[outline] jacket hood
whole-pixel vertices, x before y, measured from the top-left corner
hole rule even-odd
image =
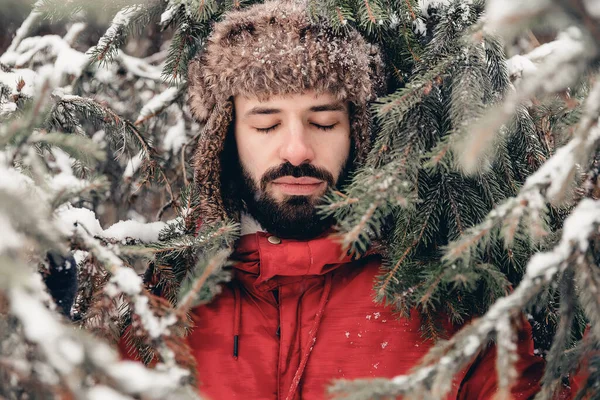
[[[216,23],[203,51],[188,67],[189,103],[194,118],[204,126],[199,138],[193,162],[194,178],[200,197],[200,210],[203,222],[212,223],[229,219],[239,221],[240,209],[232,195],[222,189],[222,155],[233,118],[233,96],[249,95],[264,99],[277,95],[294,94],[312,90],[318,93],[329,92],[339,100],[350,102],[350,123],[356,161],[362,162],[370,148],[370,124],[369,102],[375,99],[384,86],[382,61],[376,47],[369,44],[351,26],[338,32],[331,28],[325,20],[308,14],[305,5],[292,2],[271,1],[228,13],[223,21]]]

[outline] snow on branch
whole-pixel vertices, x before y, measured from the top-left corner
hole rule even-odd
[[[169,88],[153,97],[149,102],[145,104],[141,110],[137,119],[134,124],[139,125],[151,118],[159,114],[177,100],[183,92],[181,88],[173,87],[169,87]]]
[[[443,398],[445,393],[450,389],[452,376],[447,371],[457,372],[463,370],[493,336],[506,333],[506,316],[517,319],[524,308],[552,282],[556,275],[578,264],[589,248],[589,240],[598,233],[600,222],[600,200],[583,199],[565,221],[561,240],[553,250],[535,254],[527,264],[526,272],[521,282],[511,294],[496,301],[485,315],[469,324],[447,341],[436,345],[425,357],[425,361],[408,375],[401,375],[388,380],[379,380],[375,386],[373,381],[361,380],[353,383],[342,381],[337,381],[330,390],[333,394],[340,394],[337,399],[350,398],[342,395],[353,392],[352,399],[366,399],[374,397],[413,395],[428,393],[435,398]],[[498,370],[498,374],[504,374],[504,370]],[[506,380],[500,376],[500,381]]]
[[[98,237],[120,241],[125,241],[129,239],[138,240],[145,243],[158,242],[160,231],[166,227],[167,223],[161,221],[149,223],[144,223],[132,220],[119,221],[106,229],[102,228],[93,211],[83,208],[72,207],[71,205],[65,204],[56,210],[56,221],[66,235],[72,235],[74,224],[80,224],[84,226],[87,231],[93,235]]]
[[[151,65],[147,60],[142,59],[135,57],[130,56],[119,50],[116,55],[115,60],[121,64],[124,67],[132,74],[138,77],[152,80],[158,82],[162,82],[161,71],[160,67]]]
[[[460,239],[449,244],[444,257],[445,261],[453,262],[461,258],[468,257],[471,251],[475,251],[477,243],[481,243],[494,229],[501,227],[506,244],[510,244],[521,221],[525,219],[529,221],[528,230],[535,239],[544,236],[546,232],[542,224],[547,202],[560,203],[568,186],[572,184],[575,172],[579,165],[586,165],[590,156],[597,149],[600,138],[600,128],[597,123],[600,115],[600,83],[596,83],[592,88],[584,106],[584,112],[571,141],[556,151],[537,171],[527,178],[525,183],[516,197],[508,199],[490,212],[484,221],[465,232]]]
[[[536,73],[523,78],[517,90],[510,91],[501,104],[490,108],[486,114],[481,118],[464,138],[455,144],[455,149],[464,173],[474,173],[480,170],[484,158],[483,156],[494,142],[495,136],[501,132],[501,128],[513,115],[517,107],[532,97],[556,93],[566,89],[576,82],[582,75],[588,64],[594,57],[596,53],[594,49],[586,45],[586,40],[582,32],[577,27],[571,27],[560,34],[552,52],[538,68]]]
[[[58,100],[52,111],[52,117],[59,121],[62,113],[76,111],[87,118],[96,120],[98,124],[103,124],[107,134],[111,129],[117,137],[114,139],[123,144],[122,151],[126,149],[126,144],[131,143],[142,151],[145,158],[151,158],[154,150],[148,141],[131,122],[121,117],[110,108],[95,101],[95,100],[74,95],[66,94],[60,91],[54,91],[53,96]]]
[[[560,34],[557,39],[551,42],[545,43],[537,47],[527,54],[522,55],[516,54],[506,61],[509,74],[514,81],[518,82],[523,77],[527,78],[535,74],[540,66],[544,64],[549,58],[551,59],[556,52],[560,52],[562,48],[570,45],[570,38],[564,34]]]
[[[38,0],[33,7],[33,10],[28,16],[18,29],[11,43],[5,53],[10,53],[15,51],[17,47],[21,42],[32,30],[34,25],[42,19],[42,14],[35,9],[42,3],[42,0]]]
[[[105,33],[100,39],[97,45],[90,48],[87,53],[93,62],[110,62],[117,53],[120,47],[124,42],[130,25],[136,17],[146,10],[142,5],[132,5],[124,8],[117,13],[113,19],[111,24]]]
[[[43,284],[37,275],[32,274],[25,277],[15,271],[16,265],[10,267],[14,271],[6,271],[6,263],[1,268],[3,278],[2,287],[8,294],[11,313],[16,316],[23,325],[25,338],[36,345],[52,369],[52,373],[66,385],[76,398],[88,398],[89,393],[95,391],[99,387],[87,389],[90,383],[97,379],[112,381],[111,393],[120,393],[121,398],[130,399],[129,395],[142,395],[152,399],[160,399],[181,391],[182,381],[187,375],[187,371],[179,368],[159,369],[151,370],[144,367],[141,363],[128,361],[119,361],[117,353],[107,345],[94,339],[80,331],[76,331],[60,322],[52,312],[46,308],[40,295],[44,292]],[[195,399],[198,397],[189,391],[187,396],[181,398]]]
[[[117,249],[104,246],[101,242],[94,238],[87,230],[77,224],[75,227],[75,235],[81,239],[85,247],[95,255],[98,260],[102,263],[111,275],[109,286],[106,290],[110,292],[111,297],[115,297],[121,293],[127,295],[131,300],[133,311],[140,319],[143,327],[148,333],[152,339],[157,339],[164,335],[169,335],[168,328],[177,321],[177,317],[173,312],[163,317],[156,316],[149,307],[149,299],[145,294],[143,288],[143,282],[140,276],[136,274],[134,270],[125,266],[117,254]],[[165,359],[171,358],[168,355]]]

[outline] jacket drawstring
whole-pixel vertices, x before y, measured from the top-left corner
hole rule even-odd
[[[234,337],[233,348],[233,356],[237,361],[239,350],[239,336],[240,332],[241,312],[241,300],[239,284],[234,281],[233,283],[234,305],[234,314],[233,333]]]
[[[320,322],[324,313],[325,307],[328,300],[332,285],[332,274],[330,273],[325,275],[325,283],[318,310],[315,316],[315,321],[309,333],[309,338],[308,345],[303,355],[300,363],[292,381],[286,400],[293,400],[298,388],[301,379],[308,361],[308,359],[312,351],[316,341],[316,337]]]

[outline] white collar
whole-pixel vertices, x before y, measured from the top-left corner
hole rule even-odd
[[[241,227],[241,236],[247,235],[249,234],[253,234],[257,232],[267,232],[250,214],[243,212],[241,214],[240,229]]]

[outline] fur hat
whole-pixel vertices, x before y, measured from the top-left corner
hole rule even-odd
[[[311,90],[321,93],[329,92],[339,100],[350,102],[350,123],[356,161],[363,162],[370,147],[370,125],[369,102],[375,99],[384,84],[382,62],[376,47],[367,43],[356,30],[350,28],[342,32],[336,32],[323,20],[309,17],[305,5],[290,2],[271,1],[228,13],[223,21],[216,23],[203,52],[190,63],[188,75],[190,109],[197,121],[204,124],[193,161],[195,182],[199,191],[202,222],[212,223],[230,218],[239,221],[239,211],[229,206],[228,200],[223,198],[221,156],[233,116],[233,96],[247,95],[265,99],[275,95],[293,94]]]

